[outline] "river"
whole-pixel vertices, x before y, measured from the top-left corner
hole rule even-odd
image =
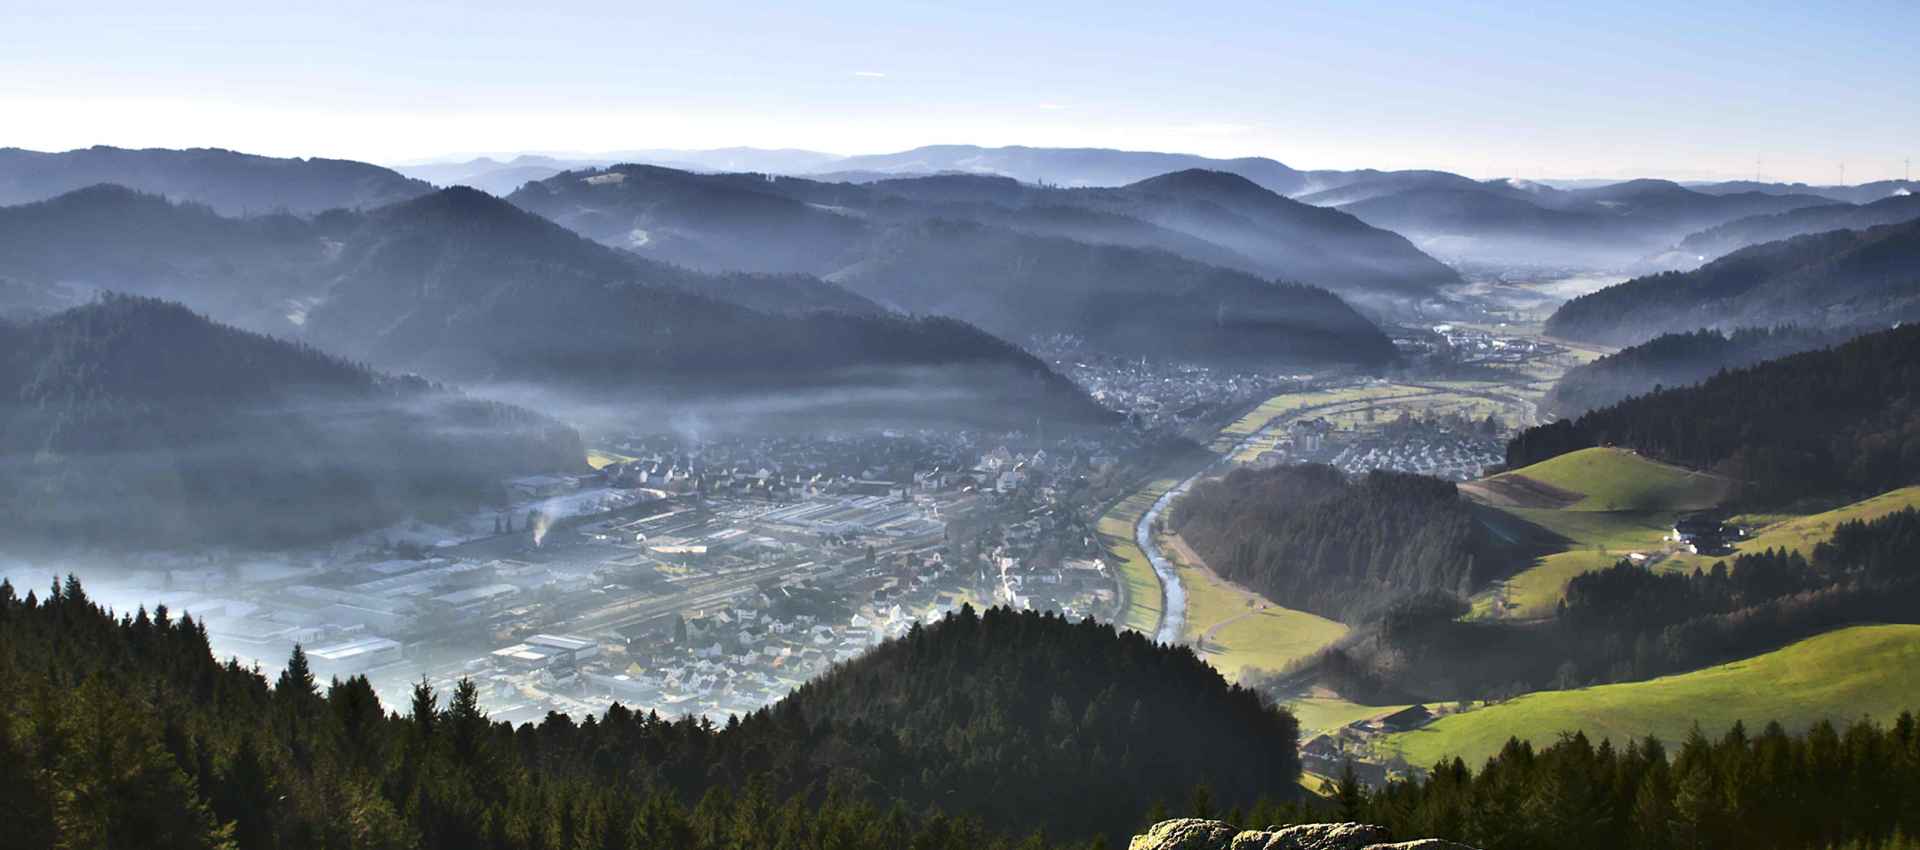
[[[1177,570],[1154,538],[1153,529],[1162,512],[1195,483],[1221,466],[1231,466],[1233,459],[1243,448],[1279,425],[1282,416],[1276,416],[1265,425],[1255,430],[1213,461],[1161,495],[1137,522],[1135,529],[1136,544],[1147,557],[1161,585],[1163,593],[1162,615],[1155,638],[1156,642],[1170,644],[1182,642],[1186,618],[1186,591]]]

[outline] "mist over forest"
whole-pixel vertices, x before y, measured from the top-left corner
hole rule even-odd
[[[0,149],[0,847],[387,848],[1001,848],[1007,850],[1913,848],[1920,833],[1920,396],[1920,205],[1904,169],[1814,181],[1799,152],[1776,172],[1702,161],[1710,139],[1756,126],[1710,78],[1727,33],[1656,58],[1555,33],[1548,14],[1499,47],[1415,8],[1368,33],[1369,51],[1406,60],[1471,50],[1482,69],[1391,80],[1264,8],[1152,25],[1154,62],[1106,67],[1096,27],[1060,32],[1053,9],[974,59],[965,91],[917,64],[979,34],[950,22],[909,51],[865,49],[871,21],[952,9],[716,21],[693,6],[653,14],[464,11],[425,31],[409,9],[367,16],[425,62],[397,74],[377,32],[348,37],[365,67],[312,85],[282,56],[222,67],[233,141],[202,138],[214,97],[12,99],[36,140],[161,113],[186,130],[104,136],[225,146]],[[1835,49],[1829,21],[1760,50],[1786,69],[1808,43],[1845,93],[1768,105],[1784,148],[1879,97],[1845,75],[1878,48],[1862,33]],[[51,37],[76,80],[125,37],[195,56],[228,26],[186,15],[164,39],[104,12],[87,52]],[[1167,110],[1160,85],[1128,86],[1125,109],[1027,67],[1030,37],[1087,78],[1172,75],[1203,98]],[[1268,113],[1312,90],[1321,107],[1220,122],[1244,93],[1190,87],[1229,68],[1261,83]],[[328,68],[325,14],[246,44]],[[1684,139],[1637,124],[1673,109],[1654,70],[1690,79]],[[359,133],[354,109],[309,116],[339,90],[382,103],[380,134]],[[486,87],[506,54],[541,106],[501,119],[517,95]],[[539,50],[559,34],[599,63],[590,78]],[[1586,84],[1632,94],[1631,116],[1570,90]],[[1553,92],[1555,117],[1526,119],[1529,85]],[[47,74],[0,59],[0,72],[31,90]],[[1216,32],[1218,53],[1182,47],[1192,25]],[[254,85],[286,99],[272,110],[239,106]],[[1865,149],[1902,118],[1848,139]]]

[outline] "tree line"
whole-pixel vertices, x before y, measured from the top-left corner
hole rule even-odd
[[[1831,848],[1906,850],[1920,846],[1920,726],[1909,711],[1887,726],[1862,719],[1841,728],[1822,720],[1797,736],[1770,722],[1756,735],[1738,722],[1716,740],[1696,728],[1672,751],[1658,739],[1594,743],[1580,732],[1564,733],[1559,741],[1538,750],[1528,743],[1512,739],[1476,773],[1458,758],[1435,764],[1424,778],[1396,782],[1372,791],[1343,781],[1335,803],[1343,816],[1388,826],[1396,835],[1429,836],[1464,842],[1482,850],[1704,850],[1708,848],[1750,848],[1754,850],[1811,850]]]
[[[1484,531],[1452,483],[1424,476],[1377,470],[1353,479],[1326,465],[1297,465],[1263,469],[1237,468],[1222,478],[1198,483],[1178,502],[1170,524],[1214,570],[1232,580],[1245,583],[1276,603],[1353,623],[1373,618],[1398,598],[1435,591],[1466,596],[1490,577],[1498,562]]]
[[[1599,445],[1620,445],[1668,462],[1724,475],[1742,484],[1737,499],[1755,507],[1777,506],[1808,498],[1860,498],[1920,481],[1920,326],[1908,325],[1863,336],[1832,348],[1806,352],[1718,374],[1697,386],[1662,390],[1525,431],[1508,443],[1506,461],[1514,470],[1568,452]]]
[[[1862,328],[1828,329],[1784,325],[1776,327],[1738,328],[1729,333],[1706,329],[1668,334],[1569,369],[1542,398],[1541,407],[1559,417],[1569,417],[1652,391],[1695,384],[1725,369],[1737,368],[1805,351],[1837,344],[1861,333]]]
[[[1292,716],[1223,680],[1192,653],[1107,626],[1028,612],[964,610],[831,671],[774,706],[721,724],[612,707],[603,715],[575,719],[558,714],[518,727],[486,718],[476,684],[465,679],[444,694],[421,682],[402,711],[389,711],[362,676],[321,684],[298,649],[277,678],[212,657],[203,625],[160,608],[116,614],[99,607],[71,576],[38,594],[0,582],[0,816],[7,824],[0,846],[527,848],[1047,848],[1126,840],[1139,813],[1203,784],[1218,789],[1223,806],[1292,796],[1299,767]]]
[[[1657,571],[1626,561],[1572,578],[1554,619],[1541,622],[1473,621],[1460,619],[1467,607],[1458,597],[1435,593],[1400,600],[1381,617],[1302,665],[1349,697],[1401,701],[1464,698],[1498,698],[1529,691],[1641,680],[1749,657],[1842,627],[1864,623],[1920,623],[1920,512],[1909,509],[1873,520],[1841,523],[1829,541],[1816,545],[1810,555],[1779,550],[1749,553],[1690,572]]]

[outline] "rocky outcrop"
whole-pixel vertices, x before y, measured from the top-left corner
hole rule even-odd
[[[1129,844],[1129,850],[1226,850],[1232,843],[1238,831],[1235,827],[1220,821],[1188,818],[1163,821],[1149,828],[1145,834],[1133,837]]]
[[[1473,850],[1455,843],[1432,838],[1393,843],[1389,829],[1380,826],[1356,823],[1331,823],[1305,824],[1259,830],[1242,830],[1221,821],[1197,819],[1177,819],[1158,823],[1130,841],[1128,850]]]

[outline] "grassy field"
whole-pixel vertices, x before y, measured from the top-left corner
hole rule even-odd
[[[1458,414],[1478,421],[1491,414],[1515,420],[1520,402],[1490,398],[1477,394],[1501,390],[1501,384],[1462,381],[1429,387],[1400,384],[1381,384],[1275,396],[1222,430],[1213,442],[1213,449],[1224,452],[1278,419],[1285,421],[1299,414],[1326,418],[1337,430],[1366,430],[1389,423],[1406,413],[1429,419]],[[1274,446],[1278,437],[1258,437],[1240,446],[1234,460],[1246,463]]]
[[[589,448],[586,454],[586,459],[589,466],[596,470],[615,463],[623,463],[632,461],[636,458],[600,449]]]
[[[1401,752],[1412,764],[1425,766],[1458,754],[1473,766],[1497,751],[1509,737],[1520,737],[1540,746],[1552,743],[1562,731],[1583,730],[1595,743],[1604,738],[1618,742],[1651,734],[1671,743],[1687,735],[1696,718],[1708,736],[1717,736],[1738,719],[1755,728],[1773,719],[1795,732],[1825,717],[1841,724],[1866,715],[1887,722],[1903,710],[1920,707],[1920,625],[1855,626],[1812,638],[1755,658],[1651,681],[1600,686],[1572,691],[1540,692],[1439,720],[1426,728],[1388,737],[1383,746]]]
[[[1303,697],[1290,702],[1286,705],[1298,720],[1304,741],[1319,733],[1329,732],[1357,721],[1398,710],[1408,706],[1372,706],[1351,702],[1335,697]]]
[[[1663,546],[1662,538],[1670,529],[1674,513],[1630,511],[1610,512],[1507,507],[1496,509],[1498,513],[1523,523],[1503,532],[1518,536],[1549,534],[1564,540],[1559,551],[1536,559],[1531,565],[1473,600],[1476,616],[1503,616],[1527,619],[1551,616],[1569,581],[1580,573],[1609,567],[1632,552],[1652,553]]]
[[[1162,551],[1168,553],[1180,575],[1188,597],[1186,628],[1183,638],[1191,643],[1199,654],[1230,680],[1241,681],[1249,668],[1276,671],[1346,635],[1347,626],[1310,613],[1281,607],[1251,592],[1235,587],[1198,563],[1198,557],[1176,536],[1161,537]]]
[[[1909,508],[1920,509],[1920,485],[1892,491],[1831,510],[1805,516],[1781,515],[1734,517],[1732,521],[1756,530],[1755,536],[1735,545],[1736,554],[1781,549],[1810,554],[1814,546],[1829,539],[1838,525],[1852,521],[1870,521]],[[1732,560],[1731,556],[1697,556],[1682,553],[1669,558],[1661,567],[1678,570],[1707,569],[1715,562]]]
[[[1338,784],[1334,778],[1309,771],[1303,770],[1297,782],[1300,788],[1315,796],[1326,796],[1323,787]]]
[[[1769,549],[1786,549],[1809,553],[1815,544],[1829,540],[1838,524],[1854,521],[1869,521],[1910,508],[1920,508],[1920,485],[1892,491],[1833,510],[1807,516],[1789,519],[1761,528],[1757,534],[1737,547],[1741,551],[1763,551]]]
[[[1634,552],[1650,554],[1664,550],[1663,538],[1679,514],[1711,507],[1728,494],[1725,480],[1653,461],[1620,449],[1594,448],[1564,455],[1517,471],[1462,485],[1462,491],[1497,511],[1487,519],[1498,535],[1514,541],[1545,540],[1558,549],[1536,559],[1531,565],[1474,599],[1474,615],[1531,618],[1551,616],[1570,579],[1582,573],[1607,567]]]
[[[1117,503],[1098,521],[1097,530],[1103,544],[1118,561],[1119,579],[1126,597],[1126,607],[1116,619],[1120,625],[1152,636],[1156,632],[1164,606],[1164,595],[1150,562],[1135,542],[1134,528],[1140,518],[1162,494],[1179,482],[1173,479],[1159,479]]]
[[[1317,409],[1339,404],[1364,403],[1414,394],[1425,394],[1433,391],[1394,384],[1371,384],[1363,386],[1284,394],[1272,397],[1245,415],[1221,429],[1213,443],[1216,451],[1224,452],[1232,448],[1237,442],[1267,426],[1273,419],[1306,409]]]
[[[1579,511],[1661,511],[1682,512],[1709,508],[1726,498],[1728,486],[1724,479],[1647,459],[1633,452],[1612,448],[1593,448],[1572,452],[1475,483],[1484,499],[1503,506],[1540,507]]]

